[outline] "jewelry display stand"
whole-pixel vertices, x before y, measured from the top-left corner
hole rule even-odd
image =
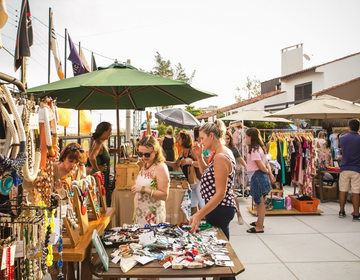
[[[80,200],[78,191],[75,190],[74,192],[73,203],[74,204],[78,220],[78,222],[80,229],[80,235],[84,235],[88,230],[89,228],[88,217],[87,210],[83,216],[81,209],[81,200]]]
[[[93,194],[94,195],[96,196],[96,192],[94,192],[95,190],[93,189],[97,187],[92,186],[90,190],[90,186],[88,192],[88,194],[90,205],[93,213],[96,220],[100,218],[100,207],[97,208],[99,209],[97,212],[96,207],[97,209],[96,204],[100,203],[98,202],[96,203],[93,198]],[[90,174],[88,177],[87,175],[87,179],[91,184],[92,182],[92,180]]]
[[[80,240],[80,236],[78,228],[74,228],[69,222],[67,217],[64,217],[63,220],[64,226],[65,226],[68,237],[69,238],[63,238],[63,244],[64,248],[71,247],[76,247]]]
[[[99,189],[99,193],[100,203],[101,204],[100,209],[101,212],[105,212],[106,214],[107,210],[107,207],[105,194],[102,193],[102,187],[103,187],[101,183],[99,178],[97,177],[95,177],[96,181],[96,184]]]

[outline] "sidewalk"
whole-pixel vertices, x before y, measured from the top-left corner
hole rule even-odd
[[[251,198],[245,199],[239,199],[242,216],[245,220],[245,225],[238,225],[236,218],[231,222],[230,231],[230,241],[239,258],[245,267],[245,271],[236,277],[236,279],[274,279],[278,280],[307,279],[360,279],[360,223],[352,221],[352,204],[346,203],[346,211],[347,215],[345,219],[338,218],[339,205],[335,202],[320,203],[318,208],[324,212],[322,215],[266,216],[264,224],[266,233],[258,234],[251,234],[244,232],[249,228],[249,224],[257,219],[245,208],[251,205]],[[293,188],[285,186],[285,195],[292,194]]]

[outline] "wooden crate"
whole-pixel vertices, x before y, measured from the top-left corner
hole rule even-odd
[[[139,166],[135,163],[118,163],[120,164],[116,164],[115,187],[118,189],[131,189],[131,186],[133,186],[138,175],[139,171]]]

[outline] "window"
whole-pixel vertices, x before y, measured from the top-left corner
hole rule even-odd
[[[311,99],[312,89],[312,82],[308,82],[310,83],[305,83],[300,85],[296,85],[295,88],[295,103],[300,103],[304,101],[309,100]]]

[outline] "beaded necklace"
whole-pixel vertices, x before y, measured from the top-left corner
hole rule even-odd
[[[208,161],[209,164],[212,162],[218,148],[222,146],[223,145],[219,145],[212,153],[209,158]]]

